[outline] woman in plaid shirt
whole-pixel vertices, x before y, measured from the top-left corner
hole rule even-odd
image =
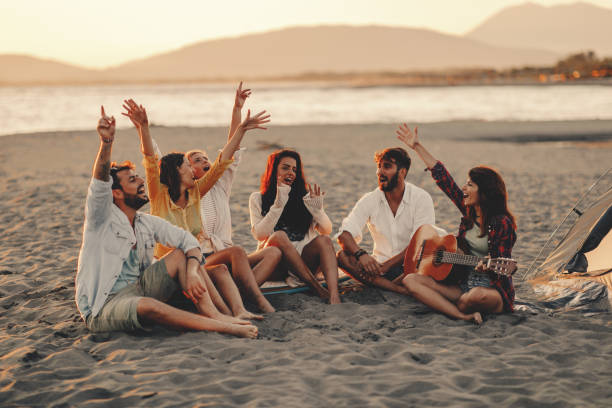
[[[398,138],[419,155],[431,172],[436,183],[461,211],[462,217],[457,238],[460,245],[466,246],[473,255],[510,258],[512,248],[516,240],[516,225],[514,217],[507,207],[507,195],[504,181],[496,171],[486,166],[479,166],[471,169],[466,183],[461,189],[455,182],[442,163],[435,159],[423,146],[419,141],[417,127],[413,131],[405,123],[397,129]],[[454,318],[482,323],[481,313],[513,312],[514,289],[511,277],[480,273],[473,270],[460,278],[458,284],[441,283],[428,276],[413,274],[407,275],[403,282],[415,298],[434,309]]]

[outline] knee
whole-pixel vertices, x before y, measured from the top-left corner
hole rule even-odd
[[[263,250],[263,254],[264,258],[268,259],[276,263],[280,262],[280,261],[282,257],[282,253],[280,249],[276,247],[268,247]]]
[[[226,274],[230,273],[228,267],[224,264],[218,264],[220,265],[216,265],[206,268],[206,271],[212,276],[217,276]]]
[[[138,316],[141,316],[147,318],[153,318],[159,316],[162,312],[163,303],[155,299],[147,297],[143,297],[138,301],[137,308],[137,312]]]
[[[327,235],[319,235],[313,240],[316,245],[321,248],[332,248],[333,250],[333,244],[329,236]]]
[[[287,235],[284,231],[275,231],[268,239],[268,245],[276,246],[278,247],[282,247],[288,245],[292,244],[291,243]]]
[[[463,312],[470,311],[476,307],[485,303],[486,303],[488,295],[486,290],[481,287],[475,287],[468,292],[463,294],[459,299],[457,303],[457,307]]]
[[[246,252],[242,247],[238,246],[233,246],[229,248],[230,254],[233,257],[239,257],[246,258],[247,256]]]

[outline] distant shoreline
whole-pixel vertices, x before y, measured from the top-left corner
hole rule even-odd
[[[459,140],[469,142],[532,143],[570,143],[603,144],[608,145],[612,140],[612,120],[608,119],[593,120],[547,121],[504,121],[460,120],[424,123],[415,123],[421,130],[430,134],[437,140]],[[352,124],[307,124],[275,125],[269,129],[285,130],[297,130],[315,133],[322,128],[335,128],[345,130],[371,128],[374,133],[379,129],[388,129],[388,134],[392,134],[398,123],[368,123]],[[67,136],[71,137],[86,132],[93,132],[95,129],[83,129],[79,130],[52,130],[36,132],[29,132],[0,135],[2,139],[6,141],[11,138],[15,139]],[[226,130],[227,126],[169,126],[152,124],[151,129],[156,132],[167,133],[179,132],[204,133],[216,132],[223,134]],[[119,128],[119,132],[132,132],[132,128]],[[274,144],[273,138],[268,141]]]
[[[155,86],[168,85],[192,85],[235,84],[241,81],[251,84],[264,84],[281,86],[295,84],[316,87],[346,87],[353,88],[376,87],[445,87],[478,86],[560,86],[591,85],[612,86],[612,77],[602,78],[590,78],[567,81],[543,82],[535,78],[524,78],[510,79],[506,78],[486,79],[478,79],[462,78],[450,76],[446,78],[435,76],[424,78],[422,76],[414,75],[355,74],[339,74],[327,76],[317,75],[264,78],[223,78],[184,80],[110,81],[41,81],[18,83],[0,82],[0,88],[51,87],[59,87],[72,86],[76,87],[99,86],[112,86],[147,85]]]

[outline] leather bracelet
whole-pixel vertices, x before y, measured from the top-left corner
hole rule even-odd
[[[188,262],[189,259],[194,259],[198,262],[199,266],[201,263],[201,259],[195,256],[191,255],[190,255],[186,257]]]
[[[362,249],[358,249],[353,255],[357,261],[358,261],[361,256],[368,253],[364,250]]]

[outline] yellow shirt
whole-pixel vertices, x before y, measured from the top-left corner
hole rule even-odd
[[[170,197],[167,186],[160,182],[160,172],[157,156],[145,156],[143,160],[143,165],[145,169],[147,186],[150,200],[151,210],[151,214],[158,216],[181,228],[190,232],[201,242],[203,233],[202,220],[200,214],[200,198],[209,191],[221,176],[228,166],[234,163],[232,159],[220,162],[220,155],[215,161],[206,174],[195,182],[195,186],[187,190],[188,192],[188,202],[184,209],[174,203]],[[172,250],[172,248],[157,244],[154,253],[156,258],[160,258]]]

